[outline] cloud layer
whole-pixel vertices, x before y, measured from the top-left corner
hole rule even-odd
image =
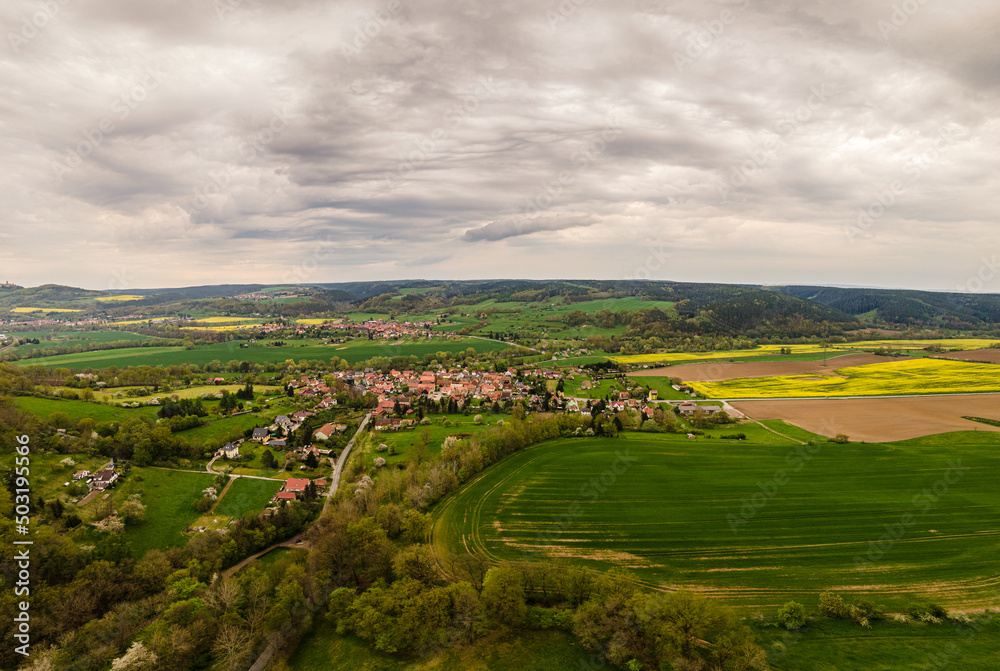
[[[869,0],[821,1],[581,0],[454,3],[437,0],[355,2],[208,0],[138,3],[127,0],[15,0],[0,7],[4,38],[0,48],[0,263],[8,279],[24,284],[59,282],[97,289],[253,281],[345,281],[354,279],[517,277],[652,278],[703,281],[872,285],[954,289],[966,283],[997,244],[1000,54],[995,48],[1000,7],[988,1]],[[999,277],[983,291],[1000,291]]]

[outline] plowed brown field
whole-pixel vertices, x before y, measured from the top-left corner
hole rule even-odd
[[[714,381],[741,378],[807,374],[831,374],[839,368],[897,361],[903,361],[908,359],[896,359],[865,353],[831,356],[824,367],[824,361],[783,361],[730,363],[726,361],[672,366],[630,373],[629,376],[644,377],[675,377],[687,381]]]
[[[1000,420],[1000,395],[988,394],[964,396],[934,396],[907,398],[781,400],[732,402],[733,406],[754,420],[781,419],[814,433],[831,437],[844,433],[853,441],[884,442],[901,440],[939,433],[967,430],[1000,431],[1000,427],[995,427],[963,419],[963,415]]]
[[[1000,349],[982,349],[978,350],[972,350],[961,352],[954,352],[938,355],[941,358],[966,361],[992,363],[1000,364]]]

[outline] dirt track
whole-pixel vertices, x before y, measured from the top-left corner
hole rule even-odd
[[[831,374],[838,368],[904,360],[864,353],[830,356],[824,367],[824,361],[775,361],[731,363],[727,361],[672,366],[630,373],[631,377],[676,377],[686,381],[714,381],[738,378],[809,374]]]
[[[732,405],[753,419],[781,419],[817,434],[832,437],[840,433],[848,435],[853,441],[887,442],[946,432],[963,430],[1000,431],[1000,427],[996,427],[963,419],[963,415],[1000,420],[1000,395],[973,395],[969,396],[933,396],[913,398],[831,399],[800,400],[734,401]]]

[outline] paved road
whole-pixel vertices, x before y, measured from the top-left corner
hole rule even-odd
[[[324,505],[324,509],[333,498],[339,486],[343,468],[354,444],[357,439],[367,427],[372,415],[368,412],[365,416],[354,435],[346,446],[339,458],[335,466],[331,481],[330,487],[327,493],[327,499]]]

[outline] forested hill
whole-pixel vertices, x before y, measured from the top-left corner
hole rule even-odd
[[[207,309],[229,315],[260,315],[271,317],[331,316],[352,309],[393,315],[414,316],[443,311],[481,314],[493,310],[516,311],[518,305],[566,306],[585,303],[584,310],[618,312],[617,323],[629,325],[638,335],[648,332],[665,333],[744,334],[752,336],[826,336],[867,327],[898,329],[944,329],[985,332],[1000,328],[1000,295],[835,287],[739,285],[661,281],[609,280],[532,280],[498,279],[467,281],[371,281],[274,287],[261,284],[237,284],[130,291],[129,301],[109,301],[110,293],[52,285],[23,289],[7,289],[0,296],[0,307],[73,308],[81,315],[120,317],[138,310],[155,317]],[[275,299],[262,304],[260,298],[280,290]],[[658,301],[647,308],[641,300]],[[663,305],[673,303],[672,311]]]
[[[855,316],[863,316],[869,321],[888,324],[926,326],[941,326],[958,329],[974,328],[979,325],[1000,323],[1000,295],[992,294],[932,292],[903,290],[786,286],[772,289],[818,303]]]

